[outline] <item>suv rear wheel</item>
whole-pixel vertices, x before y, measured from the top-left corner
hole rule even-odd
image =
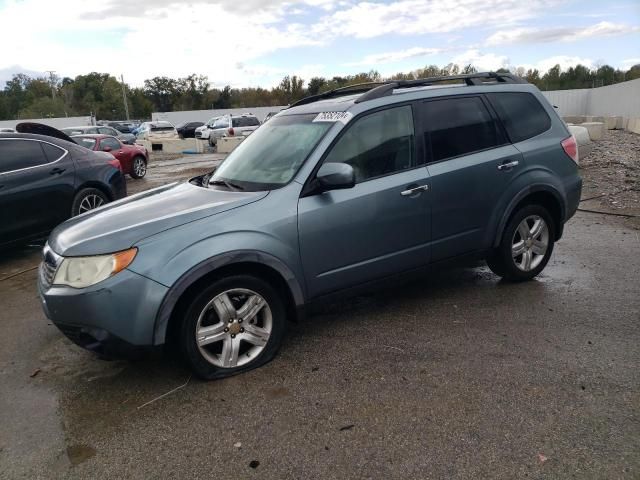
[[[252,369],[264,364],[274,357],[281,343],[285,331],[286,317],[284,305],[279,295],[269,284],[258,278],[248,275],[234,275],[215,282],[196,296],[188,307],[181,327],[180,344],[184,358],[199,377],[207,380],[226,377]]]
[[[544,207],[537,205],[528,205],[517,211],[510,220],[503,233],[499,246],[487,260],[489,268],[497,275],[509,281],[524,281],[532,279],[544,269],[553,251],[555,234],[554,224],[548,212]]]

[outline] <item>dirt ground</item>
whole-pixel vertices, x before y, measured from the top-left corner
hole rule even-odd
[[[620,130],[609,130],[603,140],[594,143],[593,151],[585,158],[581,160],[581,173],[583,177],[583,187],[581,209],[585,209],[613,213],[617,215],[629,215],[633,217],[622,217],[627,225],[636,229],[640,229],[640,135]]]

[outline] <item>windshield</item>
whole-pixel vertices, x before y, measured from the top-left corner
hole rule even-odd
[[[292,115],[275,118],[268,123],[261,126],[237,147],[225,160],[209,179],[209,184],[219,184],[223,182],[236,186],[240,189],[256,191],[278,188],[288,183],[323,136],[333,124],[329,122],[311,122],[318,114],[308,114],[306,115]]]
[[[95,138],[87,137],[79,137],[76,136],[72,137],[78,144],[92,150],[94,149],[96,143],[96,139]]]

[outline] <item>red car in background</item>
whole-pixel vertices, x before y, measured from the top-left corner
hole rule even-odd
[[[122,168],[123,173],[128,174],[135,179],[139,179],[145,176],[149,157],[147,149],[138,145],[130,145],[124,144],[119,140],[112,136],[101,134],[86,134],[84,135],[75,135],[71,137],[75,142],[91,150],[98,151],[107,152],[114,156],[120,163]]]

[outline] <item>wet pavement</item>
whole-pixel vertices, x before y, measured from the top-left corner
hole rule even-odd
[[[137,362],[103,361],[71,344],[43,316],[35,288],[39,248],[29,246],[0,256],[0,478],[402,478],[640,478],[640,242],[638,232],[607,216],[579,213],[568,225],[547,269],[536,281],[520,284],[503,284],[482,265],[440,272],[402,286],[390,285],[382,291],[327,305],[305,321],[292,325],[278,356],[265,367],[227,380],[205,383],[193,378],[178,362],[158,355]],[[200,172],[186,164],[151,169],[147,183],[158,183]]]

